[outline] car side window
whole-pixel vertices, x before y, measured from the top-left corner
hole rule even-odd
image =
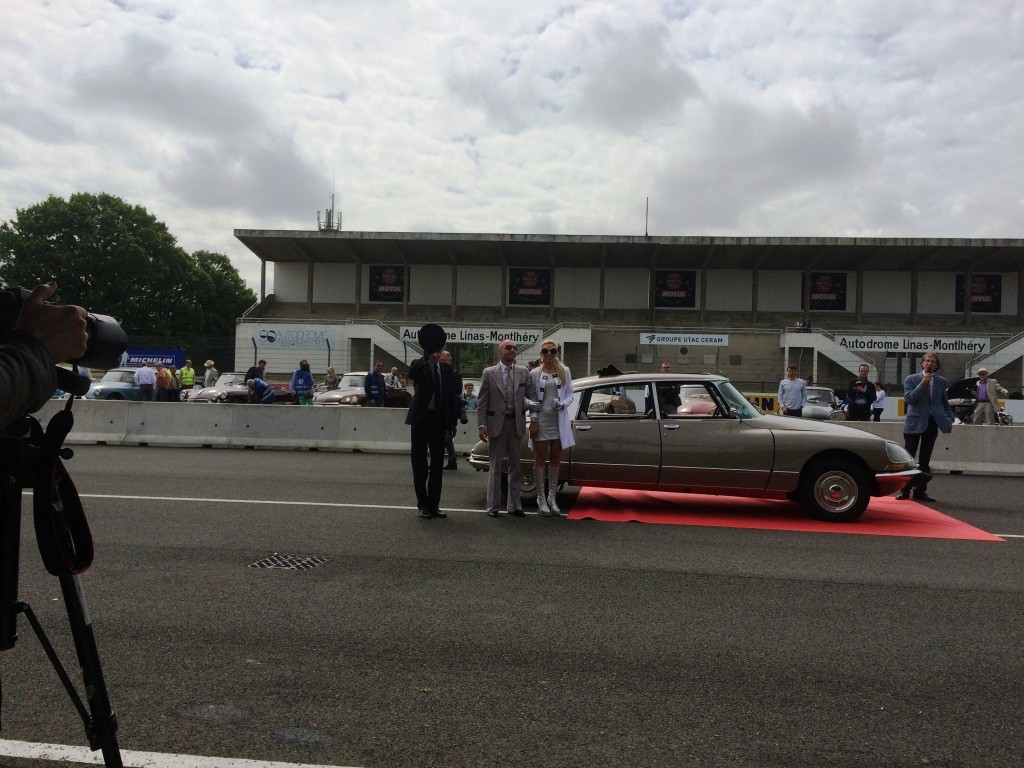
[[[718,416],[721,412],[712,394],[704,384],[684,383],[673,383],[669,385],[663,385],[665,389],[671,388],[671,392],[663,392],[659,388],[659,401],[662,412],[662,418],[676,419],[711,418]]]
[[[649,418],[652,414],[648,404],[651,400],[649,396],[649,386],[642,383],[618,385],[594,388],[586,391],[581,403],[580,418],[599,419],[631,420]]]

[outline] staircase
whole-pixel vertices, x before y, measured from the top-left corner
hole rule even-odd
[[[793,348],[811,348],[816,352],[829,358],[849,371],[852,375],[856,375],[860,365],[866,364],[874,370],[875,366],[872,360],[839,344],[829,332],[815,331],[807,332],[784,330],[780,335],[780,348],[788,349]]]
[[[965,366],[964,379],[975,375],[978,368],[984,365],[990,372],[994,372],[1007,365],[1014,363],[1024,355],[1024,332],[996,347],[986,356],[978,358]]]

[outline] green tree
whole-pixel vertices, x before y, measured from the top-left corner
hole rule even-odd
[[[59,300],[118,317],[128,332],[232,333],[236,317],[256,300],[225,256],[200,250],[191,256],[181,248],[166,227],[141,206],[134,206],[113,195],[76,193],[67,200],[54,196],[18,212],[14,220],[0,225],[0,281],[9,285],[33,286],[40,280],[55,279],[59,285]]]

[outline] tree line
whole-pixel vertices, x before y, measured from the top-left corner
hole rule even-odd
[[[75,193],[66,200],[52,195],[42,202],[18,211],[13,219],[0,225],[0,281],[3,285],[32,287],[41,281],[55,280],[59,287],[59,301],[117,317],[129,334],[175,336],[184,334],[233,335],[236,321],[258,299],[224,254],[203,250],[187,253],[167,228],[144,208],[108,194]]]

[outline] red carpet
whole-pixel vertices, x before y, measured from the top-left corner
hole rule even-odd
[[[913,501],[898,501],[893,497],[872,498],[866,511],[857,521],[850,523],[827,523],[810,518],[801,506],[787,502],[691,494],[583,488],[572,505],[568,520],[590,519],[609,522],[638,522],[662,524],[894,536],[985,541],[1004,541],[1002,539]]]

